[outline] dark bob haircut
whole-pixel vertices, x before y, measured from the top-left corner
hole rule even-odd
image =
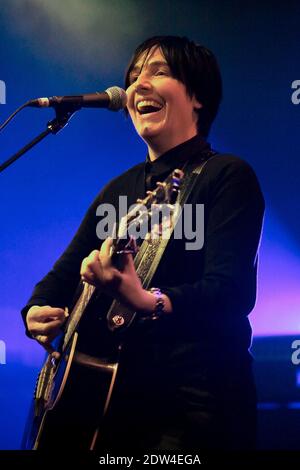
[[[155,36],[146,40],[137,47],[125,73],[125,87],[128,88],[130,84],[130,73],[140,56],[154,47],[160,48],[170,68],[173,77],[181,82],[185,85],[187,92],[190,97],[194,96],[203,106],[201,109],[197,110],[198,116],[197,128],[199,133],[205,137],[209,134],[210,128],[216,116],[222,97],[222,80],[218,64],[214,55],[210,50],[203,46],[199,45],[185,37],[171,36]]]

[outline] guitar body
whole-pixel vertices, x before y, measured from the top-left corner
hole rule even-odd
[[[80,450],[92,449],[98,436],[98,428],[109,404],[111,393],[116,377],[119,361],[105,358],[101,359],[80,352],[76,350],[79,333],[75,333],[70,344],[56,365],[50,364],[48,358],[39,376],[35,394],[35,399],[30,413],[29,424],[26,434],[26,441],[23,446],[26,449],[74,448]],[[45,368],[52,368],[51,378],[47,377],[47,385],[48,389],[41,399],[37,397]]]

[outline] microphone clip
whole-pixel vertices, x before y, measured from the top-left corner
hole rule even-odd
[[[47,128],[52,134],[56,134],[66,126],[71,118],[80,108],[80,106],[74,105],[69,105],[65,106],[55,106],[54,108],[56,116],[56,117],[47,123]]]

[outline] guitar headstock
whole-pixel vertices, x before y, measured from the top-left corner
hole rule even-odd
[[[154,204],[173,204],[176,202],[177,196],[179,192],[181,183],[184,175],[183,171],[179,169],[175,169],[166,179],[164,182],[157,182],[156,187],[153,191],[147,191],[147,196],[143,199],[138,199],[136,204],[142,204],[148,207],[149,205]]]
[[[135,254],[137,250],[135,241],[137,238],[146,239],[150,242],[160,237],[164,234],[168,236],[167,231],[172,229],[173,216],[177,207],[176,203],[180,188],[184,175],[183,171],[179,169],[175,169],[163,182],[158,182],[153,192],[148,190],[144,199],[138,199],[134,205],[130,207],[130,209],[126,216],[121,219],[118,230],[118,236],[114,244],[113,252],[117,254],[127,252]]]

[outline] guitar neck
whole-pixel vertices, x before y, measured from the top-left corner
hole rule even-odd
[[[143,286],[146,290],[150,284],[169,239],[161,239],[149,241],[145,238],[137,253],[136,250],[137,246],[134,237],[127,235],[131,233],[130,228],[141,228],[144,224],[148,225],[148,216],[151,215],[152,207],[167,204],[169,208],[172,208],[179,194],[179,189],[184,173],[180,170],[176,169],[169,175],[163,183],[157,183],[157,188],[153,191],[148,191],[146,197],[142,200],[138,199],[137,204],[122,220],[118,232],[119,237],[114,242],[111,255],[114,263],[118,266],[118,258],[121,253],[132,253],[134,256],[134,262],[137,273],[141,280]],[[64,351],[74,333],[85,310],[95,290],[94,286],[84,283],[83,290],[72,311],[68,322],[66,326],[66,330],[63,342],[63,349]],[[118,301],[114,300],[108,312],[108,318],[120,318],[124,315],[128,317],[128,324],[134,317],[136,312],[131,312],[129,308],[124,308]],[[174,224],[170,231],[169,237],[173,230]],[[121,307],[122,315],[118,314]]]
[[[96,288],[90,284],[84,283],[82,292],[75,305],[70,315],[69,321],[67,322],[66,329],[63,342],[62,351],[65,350],[69,342],[75,331],[80,320]]]

